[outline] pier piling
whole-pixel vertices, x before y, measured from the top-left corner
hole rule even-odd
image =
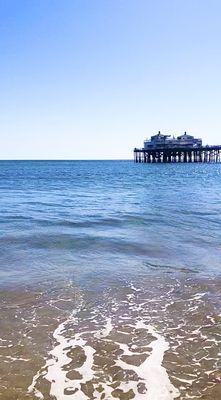
[[[217,163],[221,162],[221,146],[209,146],[203,147],[198,148],[179,148],[151,149],[134,149],[134,162],[137,163],[199,163]]]

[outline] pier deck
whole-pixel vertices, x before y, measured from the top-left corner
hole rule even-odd
[[[165,148],[143,149],[134,148],[134,163],[177,163],[200,162],[209,163],[211,162],[216,163],[221,162],[221,146],[208,146],[184,148]]]

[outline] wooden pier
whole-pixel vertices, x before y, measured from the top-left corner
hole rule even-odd
[[[170,148],[140,149],[134,148],[134,162],[137,163],[193,163],[216,163],[221,162],[221,146],[201,146],[203,147],[183,148]]]

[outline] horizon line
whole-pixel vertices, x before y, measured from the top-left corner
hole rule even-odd
[[[40,158],[38,159],[32,158],[34,159],[23,158],[25,159],[16,159],[10,158],[8,159],[0,159],[0,162],[5,161],[130,161],[132,160],[133,162],[133,158],[111,159],[68,159],[70,158],[64,159],[60,158],[50,159],[42,158],[41,160]]]

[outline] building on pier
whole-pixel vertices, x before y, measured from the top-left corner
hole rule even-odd
[[[171,137],[171,135],[165,135],[160,132],[157,133],[159,134],[151,136],[151,138],[144,141],[144,147],[140,149],[134,148],[134,161],[137,163],[150,163],[161,162],[165,163],[176,162],[221,162],[221,146],[203,146],[202,139],[196,138],[192,135],[188,135],[186,132],[178,137]]]
[[[183,147],[201,147],[202,145],[202,139],[197,139],[193,137],[195,136],[189,135],[185,132],[184,134],[177,137],[176,139],[174,136],[172,138],[171,135],[163,135],[159,130],[158,134],[151,136],[151,138],[149,141],[148,139],[144,141],[144,149],[166,148]]]

